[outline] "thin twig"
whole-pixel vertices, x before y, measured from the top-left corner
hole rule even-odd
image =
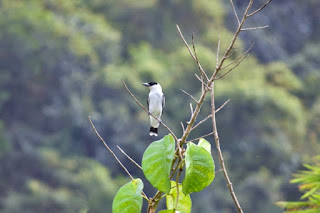
[[[236,65],[220,76],[216,77],[215,80],[221,79],[223,77],[228,74],[232,71],[238,66],[239,66],[242,61],[248,56],[246,55],[244,55],[236,64]]]
[[[256,27],[246,28],[242,28],[241,31],[246,31],[253,30],[264,29],[269,27],[269,25],[265,25],[265,26]]]
[[[240,24],[237,29],[232,40],[229,45],[221,61],[220,62],[219,66],[217,66],[214,73],[211,77],[208,83],[208,85],[212,86],[211,85],[211,81],[212,83],[215,79],[217,75],[221,69],[222,66],[224,62],[228,57],[229,56],[232,49],[237,39],[243,25],[244,24],[247,17],[247,15],[253,3],[253,0],[250,0],[250,1],[244,13],[244,15],[240,23]]]
[[[231,100],[229,99],[223,103],[216,111],[215,109],[215,113],[219,112],[223,107],[224,109],[224,106]]]
[[[125,166],[124,166],[118,158],[114,153],[109,147],[102,137],[100,135],[94,125],[91,119],[91,116],[88,116],[89,121],[92,127],[95,132],[96,136],[97,135],[104,145],[117,161],[120,165],[125,171],[127,173],[131,180],[134,180],[132,176]],[[148,202],[148,198],[144,192],[142,191],[141,193],[143,198],[147,200]]]
[[[126,168],[121,162],[111,149],[109,147],[102,137],[100,135],[94,125],[91,119],[91,116],[88,117],[92,127],[94,130],[96,134],[103,143],[104,145],[113,156],[118,162],[120,165],[125,171],[131,179],[132,180],[134,180],[130,173],[129,172]]]
[[[205,118],[192,127],[191,131],[192,130],[196,129],[200,124],[201,124],[210,118],[211,118],[212,115],[211,114],[209,115]]]
[[[190,94],[184,90],[182,89],[180,89],[180,90],[191,98],[197,103],[198,101]]]
[[[194,112],[193,109],[192,104],[190,102],[190,106],[191,116],[192,116]]]
[[[212,114],[209,115],[205,118],[199,122],[194,126],[193,125],[192,130],[196,129],[198,126],[210,118],[211,118]],[[216,113],[222,109],[230,100],[229,98],[228,100],[224,102],[225,103],[221,105],[215,112]]]
[[[126,89],[131,96],[140,107],[145,110],[148,114],[154,118],[163,126],[168,130],[176,141],[178,141],[178,139],[171,129],[166,125],[159,119],[154,115],[150,113],[149,112],[137,99],[129,89],[124,81],[122,81]]]
[[[219,34],[218,45],[217,46],[216,61],[216,69],[219,63],[219,59],[220,45],[221,41],[220,36],[220,32]]]
[[[201,76],[205,76],[206,80],[210,80],[209,79],[207,75],[201,66],[199,60],[197,56],[195,45],[194,38],[194,33],[192,33],[192,43],[194,52],[194,56],[195,56],[199,71],[200,71],[201,75]]]
[[[117,147],[127,158],[139,168],[142,170],[142,167],[135,161],[127,154],[117,145]]]
[[[267,1],[262,7],[261,7],[255,11],[245,16],[249,17],[254,15],[259,12],[267,6],[272,0]]]
[[[234,5],[233,0],[230,0],[233,10],[234,13],[238,23],[238,25],[240,25],[240,21],[238,16]]]
[[[181,127],[182,125],[183,134],[185,132],[185,128],[183,124],[183,122],[181,122]]]
[[[191,142],[199,140],[199,139],[207,137],[214,134],[214,132],[210,132],[212,133],[209,133],[200,137],[187,141],[189,142],[187,143]]]
[[[207,79],[208,81],[208,78],[205,72],[199,62],[196,56],[193,54],[191,49],[185,39],[178,25],[176,25],[178,31],[180,35],[180,36],[182,39],[190,54],[195,61],[196,61],[201,73],[203,73]]]
[[[196,78],[203,84],[201,85],[204,85],[206,89],[206,90],[210,90],[210,87],[202,80],[204,79],[202,79],[195,73]]]
[[[215,171],[215,174],[221,172],[222,170],[223,169],[218,169],[220,170]]]
[[[252,43],[252,45],[244,52],[238,57],[232,61],[228,64],[222,67],[221,66],[221,70],[222,70],[236,62],[243,57],[251,50],[254,45],[254,43]]]
[[[228,55],[225,56],[226,58],[227,59],[234,55],[237,51],[238,50],[234,50],[233,52]]]
[[[223,157],[220,146],[220,140],[218,134],[217,126],[216,121],[215,109],[214,90],[214,83],[212,83],[211,94],[211,107],[212,113],[211,111],[212,117],[212,122],[214,135],[216,146],[218,152],[221,168],[223,171],[224,176],[226,180],[231,196],[237,208],[239,213],[243,213],[243,211],[240,205],[234,192],[232,184],[230,180],[225,166]]]

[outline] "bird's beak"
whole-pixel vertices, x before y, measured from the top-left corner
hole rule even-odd
[[[149,87],[149,84],[147,83],[142,83],[142,85]]]

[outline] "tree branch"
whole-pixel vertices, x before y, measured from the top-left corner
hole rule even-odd
[[[246,28],[242,28],[241,31],[248,31],[253,30],[264,29],[269,27],[269,25],[265,25],[265,26],[256,27]]]
[[[212,117],[212,114],[209,115],[205,118],[199,122],[194,126],[193,126],[191,130],[194,130],[195,129],[201,124],[207,120]],[[215,112],[216,113],[222,109],[230,100],[229,98],[225,103],[224,101],[224,104],[219,107]]]
[[[100,135],[94,125],[91,119],[91,116],[88,117],[90,123],[92,127],[95,132],[96,136],[97,135],[104,145],[117,161],[120,165],[125,171],[127,173],[131,180],[134,180],[132,176],[125,166],[124,166],[118,158],[114,153],[109,147],[102,137]],[[147,200],[148,200],[148,199],[145,193],[142,190],[142,197]]]
[[[268,0],[264,5],[255,11],[247,15],[247,17],[253,16],[254,15],[259,12],[263,9],[270,3],[271,3],[272,0]]]
[[[142,167],[135,161],[127,154],[117,145],[117,147],[127,158],[139,168],[142,170]]]
[[[220,139],[219,139],[217,127],[216,122],[215,102],[214,91],[214,83],[212,83],[211,94],[211,100],[212,120],[213,130],[216,146],[218,152],[221,168],[223,172],[225,178],[232,198],[237,208],[239,213],[243,213],[243,211],[240,205],[234,192],[232,184],[230,180],[225,166],[223,157],[220,146]]]
[[[184,90],[182,89],[180,89],[180,90],[191,98],[197,103],[199,102],[190,94]]]
[[[189,52],[192,57],[197,63],[199,69],[201,73],[205,76],[207,80],[209,80],[207,75],[199,62],[198,58],[192,53],[191,49],[185,39],[178,25],[176,25],[178,31],[180,35],[180,36],[182,39]],[[195,53],[196,55],[196,52]]]

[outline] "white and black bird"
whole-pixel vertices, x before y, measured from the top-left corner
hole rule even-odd
[[[159,119],[160,120],[161,120],[161,116],[165,105],[165,97],[162,91],[161,85],[155,82],[150,82],[148,83],[143,83],[143,85],[149,87],[150,91],[147,103],[148,103],[148,107],[149,113],[150,113],[158,118],[158,120],[157,121],[153,116],[149,115],[150,119],[150,130],[149,135],[152,136],[158,136]]]

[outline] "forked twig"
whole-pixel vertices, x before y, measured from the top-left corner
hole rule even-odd
[[[220,76],[216,77],[215,80],[221,79],[222,78],[226,75],[228,74],[232,71],[238,66],[239,66],[242,61],[248,56],[246,55],[244,55],[236,64],[236,65]]]
[[[267,6],[272,0],[267,1],[262,7],[261,7],[255,11],[245,16],[249,17],[254,15],[259,12]]]
[[[222,67],[221,66],[221,70],[222,70],[236,62],[243,57],[248,54],[248,53],[252,48],[254,45],[254,43],[252,43],[252,45],[244,52],[238,57],[232,61],[228,64]]]
[[[208,77],[205,72],[198,60],[196,56],[193,54],[191,49],[185,39],[178,25],[176,25],[178,31],[180,35],[180,36],[182,39],[189,52],[192,57],[197,63],[199,69],[202,74],[204,74],[204,76],[205,76],[207,80],[209,80]]]

